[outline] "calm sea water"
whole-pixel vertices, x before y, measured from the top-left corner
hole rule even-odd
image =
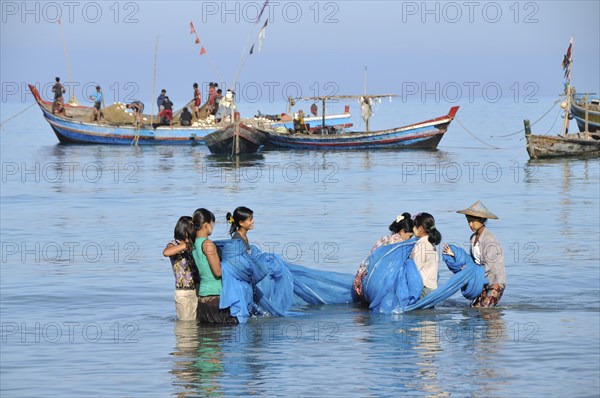
[[[295,396],[499,396],[594,397],[600,395],[600,272],[600,166],[597,158],[529,162],[521,134],[501,137],[521,129],[524,117],[535,121],[555,99],[547,97],[534,104],[477,101],[463,104],[457,118],[481,143],[455,122],[436,151],[364,151],[340,152],[269,151],[235,162],[211,156],[205,147],[61,146],[35,107],[6,124],[1,131],[2,178],[1,207],[1,396],[238,396],[242,395]],[[467,245],[470,232],[463,217],[455,212],[480,198],[501,220],[488,222],[505,250],[508,284],[500,307],[488,310],[471,309],[459,294],[434,309],[393,316],[376,314],[350,304],[302,308],[298,317],[254,319],[249,324],[223,328],[176,322],[170,262],[161,255],[178,217],[205,206],[218,216],[213,238],[226,238],[225,213],[243,204],[255,210],[256,224],[249,238],[260,247],[308,267],[352,273],[396,215],[405,211],[433,213],[444,241]],[[449,104],[406,104],[382,103],[373,122],[375,128],[406,124],[445,114]],[[28,104],[1,104],[2,121],[25,108]],[[551,128],[558,110],[533,128],[542,134]],[[440,265],[440,280],[445,281],[451,272]],[[262,112],[278,112],[276,105],[265,104]]]

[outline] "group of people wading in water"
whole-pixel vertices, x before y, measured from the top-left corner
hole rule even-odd
[[[229,309],[218,308],[222,289],[222,271],[220,257],[216,246],[209,238],[213,231],[216,219],[213,213],[201,207],[195,211],[193,215],[180,217],[175,227],[173,240],[164,248],[163,255],[170,258],[175,279],[175,298],[177,317],[181,320],[197,320],[207,323],[237,323],[237,319],[229,314]],[[489,307],[496,306],[502,297],[506,284],[506,276],[501,246],[496,238],[489,230],[486,225],[488,219],[499,219],[478,201],[468,208],[457,212],[466,216],[468,225],[473,233],[470,237],[470,256],[477,265],[483,267],[488,281],[483,287],[482,294],[471,302],[472,307]],[[435,248],[441,243],[442,236],[435,223],[434,217],[427,213],[420,213],[413,217],[408,213],[403,213],[392,222],[389,229],[392,233],[379,239],[372,248],[371,253],[379,247],[412,240],[416,241],[410,256],[414,261],[423,281],[423,288],[420,298],[424,298],[438,287],[438,270],[439,256]],[[254,226],[253,211],[246,207],[237,207],[233,213],[227,213],[226,219],[230,226],[230,238],[242,240],[249,254],[251,250],[247,234]],[[353,283],[355,301],[362,302],[364,298],[362,283],[368,272],[366,259],[360,264]],[[451,247],[444,243],[442,253],[449,256],[454,256]]]

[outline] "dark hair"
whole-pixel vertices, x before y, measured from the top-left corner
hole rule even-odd
[[[223,90],[219,89],[218,88],[217,93],[222,93],[222,91]]]
[[[198,84],[196,83],[194,83],[193,86],[193,88],[198,88]]]
[[[197,231],[201,229],[203,224],[207,222],[211,223],[215,222],[215,218],[214,214],[210,211],[204,208],[198,208],[193,214],[192,218],[194,230]]]
[[[442,236],[435,225],[435,221],[434,217],[430,214],[426,213],[420,213],[414,217],[414,226],[418,227],[422,226],[428,235],[429,242],[433,245],[437,245],[442,241]]]
[[[471,220],[480,222],[481,224],[485,225],[486,221],[487,223],[487,218],[479,217],[470,215],[466,215],[467,221]]]
[[[189,111],[188,110],[188,108],[187,107],[183,107],[182,111],[185,112]]]
[[[404,212],[406,213],[402,213],[401,217],[403,217],[401,221],[394,220],[391,225],[390,223],[389,230],[396,234],[403,230],[408,233],[412,233],[414,224],[412,219],[410,213]]]
[[[178,220],[174,229],[174,238],[182,242],[188,240],[190,247],[193,243],[194,239],[194,229],[192,221],[192,217],[188,216],[182,216]]]
[[[60,81],[60,78],[59,77],[55,77],[55,81],[58,82]]]
[[[100,90],[102,88],[99,86],[100,85],[96,86],[96,90]]]
[[[166,89],[162,89],[161,92],[162,93],[166,93]]]
[[[253,216],[253,211],[246,207],[240,206],[234,210],[233,215],[228,212],[226,216],[227,221],[231,223],[229,234],[232,235],[240,228],[240,223],[247,220]],[[231,222],[231,218],[233,218],[233,222]]]

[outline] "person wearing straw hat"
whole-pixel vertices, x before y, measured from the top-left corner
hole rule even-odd
[[[458,210],[457,213],[466,215],[467,220],[469,227],[473,232],[470,238],[471,255],[475,263],[484,267],[485,271],[485,276],[489,279],[489,284],[485,285],[481,295],[472,302],[470,306],[477,307],[487,307],[496,306],[500,300],[504,291],[506,284],[506,274],[505,270],[503,252],[500,244],[496,237],[488,230],[486,223],[488,219],[498,219],[498,217],[487,209],[479,200],[468,208],[463,210]],[[444,244],[443,253],[454,256],[454,254],[448,244]]]

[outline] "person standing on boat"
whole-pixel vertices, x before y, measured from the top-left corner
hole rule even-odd
[[[157,98],[157,104],[159,112],[161,110],[161,106],[163,106],[163,102],[166,96],[166,89],[162,89],[160,94]]]
[[[196,119],[200,119],[200,113],[201,97],[201,93],[196,82],[193,84],[194,94],[193,100],[194,102],[194,114],[196,118]]]
[[[212,113],[215,118],[219,109],[221,98],[223,97],[221,89],[217,89],[216,96],[215,94],[213,113]]]
[[[215,97],[217,92],[216,89],[217,84],[213,82],[209,83],[209,93],[207,101],[208,105],[207,106],[208,113],[209,115],[213,114],[213,112],[215,104]]]
[[[411,256],[415,263],[421,275],[423,282],[423,289],[420,298],[423,298],[437,288],[439,257],[435,247],[441,242],[442,236],[435,224],[435,219],[431,214],[425,213],[419,213],[414,219],[414,226],[413,231],[418,240],[413,249]]]
[[[99,121],[102,114],[101,111],[101,107],[103,99],[103,95],[100,86],[96,86],[96,92],[92,95],[89,98],[94,101],[94,114],[93,121]]]
[[[192,218],[195,232],[195,243],[193,251],[193,256],[198,268],[200,276],[198,307],[197,317],[200,322],[209,323],[238,323],[237,318],[231,316],[229,308],[223,309],[219,308],[222,289],[222,271],[221,264],[216,245],[212,241],[208,239],[214,229],[215,217],[213,213],[206,209],[200,208],[195,211]]]
[[[62,109],[62,104],[64,104],[63,94],[66,92],[65,88],[60,82],[60,78],[56,76],[55,80],[56,82],[52,88],[53,94],[54,92],[54,97],[52,109],[52,114],[56,113],[55,110],[60,106]]]
[[[392,233],[392,234],[381,237],[372,248],[369,255],[375,251],[379,247],[393,244],[409,240],[413,238],[413,230],[414,224],[410,214],[406,212],[401,215],[397,216],[395,220],[390,224],[389,229]],[[367,262],[368,256],[361,264],[360,264],[353,283],[354,291],[358,300],[364,302],[363,281],[368,272]]]
[[[466,209],[456,211],[460,214],[465,214],[469,227],[473,233],[470,238],[471,255],[475,263],[485,268],[485,275],[490,283],[484,286],[481,296],[475,299],[471,304],[472,307],[487,307],[496,306],[502,297],[506,284],[506,274],[504,262],[503,252],[500,244],[496,237],[486,228],[486,223],[488,219],[498,219],[498,217],[492,213],[479,200]],[[444,244],[443,253],[453,256],[455,256],[448,244]]]
[[[165,96],[162,103],[163,107],[163,108],[159,114],[159,116],[161,119],[161,124],[164,125],[171,125],[172,120],[173,116],[172,107],[173,109],[173,104],[170,100],[168,96]]]
[[[174,240],[168,243],[166,247],[163,251],[163,255],[170,258],[175,280],[175,295],[176,311],[178,319],[183,321],[188,320],[195,320],[197,315],[198,300],[196,292],[200,279],[198,270],[192,254],[192,250],[194,237],[194,230],[192,222],[192,217],[187,216],[183,216],[179,218],[174,230]]]
[[[229,233],[232,239],[239,239],[243,241],[247,251],[250,253],[251,249],[247,235],[248,231],[252,230],[254,225],[253,212],[252,210],[246,207],[240,206],[234,210],[233,214],[228,212],[226,215],[227,222],[231,225]]]
[[[127,110],[128,109],[132,109],[134,116],[136,124],[137,125],[141,126],[142,124],[142,117],[143,111],[145,107],[143,103],[141,101],[137,100],[126,105]]]

